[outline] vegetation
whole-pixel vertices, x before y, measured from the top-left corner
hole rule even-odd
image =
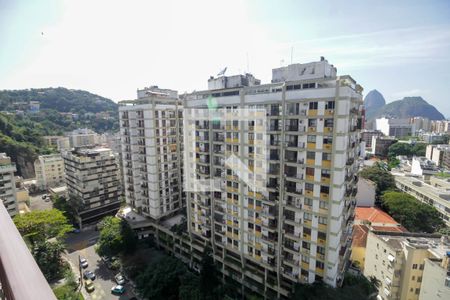
[[[66,271],[65,278],[66,279],[65,283],[59,286],[54,288],[53,291],[58,300],[84,300],[84,298],[79,290],[79,287],[75,280],[75,276],[70,269]]]
[[[56,209],[51,210],[33,211],[29,213],[18,215],[14,217],[14,222],[17,228],[26,241],[28,241],[33,247],[39,243],[43,243],[52,238],[55,238],[61,240],[67,233],[72,231],[73,227],[69,225],[67,219],[62,212]]]
[[[73,230],[72,226],[68,224],[67,219],[62,212],[56,209],[51,210],[35,211],[14,217],[14,222],[18,230],[29,245],[30,251],[45,277],[49,281],[61,278],[67,268],[61,256],[65,248],[63,243],[61,242],[67,233]]]
[[[382,203],[383,207],[392,217],[403,225],[407,229],[412,232],[420,232],[433,233],[445,227],[445,224],[440,217],[438,211],[432,206],[422,203],[409,194],[395,191],[387,191],[382,196]]]
[[[134,252],[136,250],[137,240],[133,231],[125,220],[110,216],[103,218],[100,227],[101,227],[100,234],[98,242],[96,246],[96,252],[101,256],[106,256],[111,257],[119,254],[130,253]]]
[[[413,144],[403,143],[398,142],[391,145],[388,150],[388,157],[390,160],[395,159],[396,156],[400,155],[409,156],[407,157],[416,156],[425,156],[425,155],[427,144],[423,143],[417,143]]]
[[[118,120],[117,104],[110,100],[84,91],[72,90],[61,88],[49,88],[45,89],[17,90],[13,91],[0,91],[0,106],[3,111],[0,115],[0,152],[5,152],[17,165],[19,175],[29,178],[34,176],[32,164],[38,155],[52,153],[56,150],[45,146],[43,136],[50,135],[61,135],[68,131],[85,127],[90,128],[97,132],[102,133],[108,131],[117,131],[119,127]],[[41,111],[33,113],[26,113],[30,101],[40,101]],[[97,118],[94,114],[99,112],[105,112],[109,113],[110,118]],[[78,114],[78,118],[73,119],[63,114],[69,112]],[[26,112],[16,114],[16,110],[21,110]]]
[[[378,286],[376,281],[366,279],[363,275],[355,276],[350,274],[346,274],[342,288],[333,288],[321,282],[317,282],[310,285],[304,285],[300,284],[296,285],[292,299],[295,300],[329,300],[333,299],[348,300],[376,299]]]
[[[363,169],[359,174],[362,178],[368,179],[376,183],[376,194],[378,198],[382,193],[387,190],[395,189],[395,181],[393,175],[388,172],[383,166],[379,164],[375,164],[374,166],[368,167]]]

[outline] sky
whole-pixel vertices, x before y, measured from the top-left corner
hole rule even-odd
[[[63,87],[86,90],[117,101],[136,98],[136,89],[152,85],[177,90],[181,93],[207,89],[207,79],[227,67],[226,76],[249,71],[264,82],[270,82],[272,69],[283,65],[316,61],[322,56],[338,68],[338,74],[349,74],[364,87],[364,95],[375,88],[382,93],[388,102],[408,96],[421,96],[446,116],[450,117],[450,29],[450,1],[414,1],[355,1],[256,1],[182,1],[48,0],[33,1],[19,0],[0,0],[0,89],[16,89],[50,87]]]

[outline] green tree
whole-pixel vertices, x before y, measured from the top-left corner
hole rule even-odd
[[[101,228],[98,242],[96,248],[97,253],[102,256],[112,256],[117,255],[121,253],[132,253],[136,249],[137,241],[134,233],[125,220],[110,216],[104,218],[101,222],[100,226]]]
[[[369,167],[363,169],[359,174],[362,178],[368,179],[376,183],[376,193],[378,197],[386,190],[395,189],[395,180],[392,174],[380,166],[381,165],[376,164],[376,165]]]
[[[61,256],[65,249],[64,244],[59,241],[46,241],[37,243],[32,249],[32,253],[35,260],[47,280],[49,281],[60,278],[62,277],[64,269],[64,263]]]
[[[62,212],[56,209],[51,210],[35,211],[24,214],[18,215],[14,217],[14,222],[17,228],[23,237],[30,242],[32,246],[36,245],[38,243],[42,243],[52,238],[63,239],[67,233],[72,231],[73,227],[69,225],[67,219]]]
[[[219,279],[217,270],[212,256],[212,250],[207,246],[204,250],[202,257],[200,275],[200,288],[201,298],[207,300],[218,299],[222,298],[220,291],[221,283]]]
[[[381,198],[383,207],[393,218],[399,222],[410,231],[415,232],[421,232],[432,233],[440,230],[440,229],[445,227],[445,224],[440,217],[439,212],[432,206],[422,203],[409,194],[393,191],[385,192]]]
[[[63,213],[72,224],[75,224],[76,220],[76,211],[72,205],[67,201],[65,197],[60,196],[56,195],[52,195],[51,198],[53,204],[53,208],[57,209],[63,212]]]

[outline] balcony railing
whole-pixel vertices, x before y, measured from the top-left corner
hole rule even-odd
[[[0,200],[0,291],[1,299],[27,300],[30,299],[56,299],[50,287],[15,226],[4,206],[2,200]]]

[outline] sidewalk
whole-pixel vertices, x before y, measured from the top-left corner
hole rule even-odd
[[[63,259],[69,264],[76,279],[76,281],[80,282],[81,284],[79,287],[79,288],[85,300],[91,299],[91,297],[89,293],[85,290],[83,284],[82,285],[83,279],[81,274],[80,276],[80,273],[79,268],[78,268],[66,257],[67,253],[65,251],[64,254],[62,256]]]

